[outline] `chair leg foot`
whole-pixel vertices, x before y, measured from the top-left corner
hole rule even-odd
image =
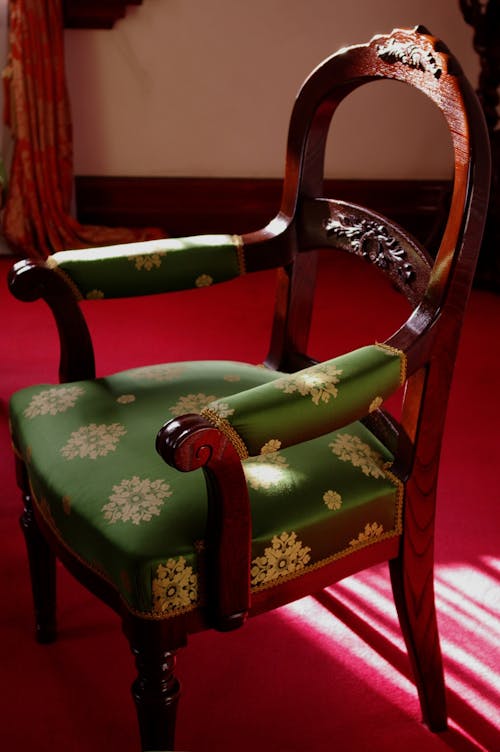
[[[26,495],[24,512],[21,516],[20,521],[26,544],[28,556],[35,613],[35,635],[38,642],[44,644],[53,642],[57,637],[56,616],[56,563],[55,556],[40,532],[34,515],[30,497]]]
[[[124,623],[124,629],[129,639],[132,652],[135,658],[138,674],[132,685],[132,693],[136,708],[143,752],[174,749],[175,729],[177,706],[180,694],[180,685],[174,674],[175,664],[175,651],[167,648],[165,642],[162,623],[143,620],[135,620],[133,631]]]
[[[446,693],[435,607],[432,566],[424,577],[421,571],[413,578],[404,565],[401,557],[389,562],[393,593],[401,627],[406,644],[418,692],[424,722],[432,732],[446,731],[447,726]]]

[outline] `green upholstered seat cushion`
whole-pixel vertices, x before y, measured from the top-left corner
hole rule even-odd
[[[15,394],[11,401],[12,437],[15,449],[26,462],[36,506],[66,546],[115,586],[130,609],[140,612],[173,615],[194,608],[203,598],[198,578],[206,523],[206,491],[202,470],[184,474],[166,465],[155,451],[156,432],[167,419],[189,412],[199,412],[208,404],[236,392],[261,385],[283,376],[259,367],[224,361],[179,363],[134,369],[93,381],[31,387]],[[335,432],[282,450],[271,440],[261,454],[244,462],[253,511],[252,589],[268,588],[284,577],[292,577],[380,538],[400,534],[401,486],[387,468],[393,457],[361,423],[356,422]]]

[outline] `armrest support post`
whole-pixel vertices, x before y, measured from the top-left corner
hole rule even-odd
[[[200,468],[204,471],[208,495],[207,552],[208,569],[207,584],[210,623],[221,631],[228,631],[243,625],[250,607],[251,514],[249,498],[241,461],[231,443],[220,431],[199,415],[189,414],[167,422],[158,433],[156,444],[157,451],[167,463],[184,473]]]
[[[18,299],[25,302],[33,302],[42,298],[51,309],[58,331],[60,346],[59,379],[63,382],[95,378],[95,361],[93,347],[88,327],[75,295],[65,279],[42,263],[29,260],[23,260],[14,265],[10,272],[8,282],[10,291]]]

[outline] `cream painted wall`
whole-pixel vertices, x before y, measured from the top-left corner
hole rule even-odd
[[[111,175],[280,177],[283,171],[287,124],[295,94],[306,75],[324,58],[344,45],[365,41],[396,26],[425,25],[455,51],[471,81],[477,81],[478,63],[472,48],[472,33],[461,17],[458,0],[343,0],[152,0],[144,0],[140,7],[129,7],[126,17],[111,31],[67,30],[66,35],[67,72],[73,112],[76,174]],[[399,84],[378,83],[357,92],[342,107],[330,141],[328,175],[349,178],[392,177],[440,178],[449,175],[449,149],[439,115],[423,99]],[[380,124],[388,120],[391,128],[383,130]]]

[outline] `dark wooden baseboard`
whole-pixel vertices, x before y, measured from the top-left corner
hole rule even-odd
[[[62,5],[64,26],[68,28],[105,29],[110,29],[118,19],[124,17],[127,5],[140,5],[143,0],[64,0]]]
[[[185,178],[77,176],[75,180],[77,212],[79,220],[84,223],[124,226],[158,226],[173,236],[220,232],[241,233],[259,229],[269,222],[279,209],[282,185],[280,179],[230,178]],[[443,180],[327,180],[325,186],[325,195],[361,204],[381,213],[398,222],[422,240],[429,237],[450,195],[450,182]]]

